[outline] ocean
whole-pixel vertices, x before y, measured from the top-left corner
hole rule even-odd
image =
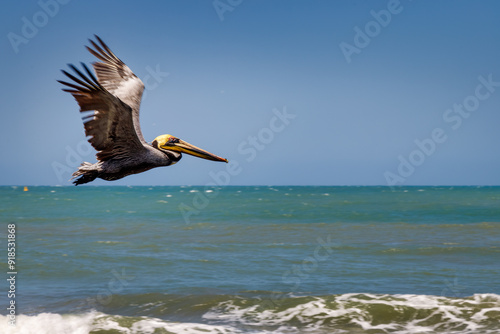
[[[0,303],[0,333],[72,334],[97,333],[406,333],[500,333],[500,187],[310,187],[306,186],[150,187],[93,186],[71,187],[5,187],[0,187],[0,221],[1,269],[4,274]]]

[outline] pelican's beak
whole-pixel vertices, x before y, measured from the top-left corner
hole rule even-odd
[[[184,141],[179,139],[178,142],[173,143],[169,143],[169,144],[161,147],[168,150],[173,150],[181,152],[195,156],[201,158],[209,160],[216,161],[228,162],[228,160],[220,157],[188,143]]]

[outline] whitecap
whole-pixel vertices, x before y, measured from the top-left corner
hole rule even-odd
[[[96,314],[93,312],[82,315],[65,315],[50,313],[43,313],[36,315],[16,315],[16,327],[8,324],[7,316],[0,315],[0,332],[6,334],[27,334],[31,333],[44,334],[62,333],[83,334],[88,334],[93,329],[92,325]]]
[[[292,306],[283,308],[286,304],[282,304],[280,298],[269,297],[267,301],[263,299],[261,304],[266,306],[261,310],[259,305],[237,305],[232,301],[221,302],[203,315],[204,319],[211,321],[222,321],[229,324],[240,324],[246,326],[287,326],[290,321],[299,322],[312,332],[316,331],[325,332],[325,324],[343,326],[348,318],[350,323],[349,327],[358,327],[364,331],[378,330],[382,333],[433,333],[438,328],[450,329],[447,333],[474,333],[478,332],[492,334],[497,332],[488,328],[484,328],[482,323],[492,319],[490,315],[500,311],[500,296],[493,294],[475,295],[471,298],[459,299],[426,295],[388,295],[364,293],[350,293],[336,296],[329,296],[327,300],[321,297],[315,297],[314,300],[304,299],[302,303],[296,304],[290,299],[302,297],[285,297],[287,304]],[[409,312],[416,314],[410,317],[405,321],[393,321],[386,323],[381,323],[374,318],[373,309],[381,305],[386,305],[388,310],[392,309],[394,313],[401,313]],[[474,311],[470,304],[481,305]],[[290,333],[296,333],[299,328],[295,327]],[[453,331],[454,328],[464,328],[459,331]],[[339,327],[339,334],[344,332]],[[473,311],[473,315],[469,318],[469,314]]]

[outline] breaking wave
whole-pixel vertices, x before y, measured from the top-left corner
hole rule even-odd
[[[78,314],[43,313],[32,315],[18,315],[16,327],[8,326],[6,316],[0,316],[0,332],[8,334],[46,334],[71,333],[75,334],[102,333],[150,334],[157,333],[281,333],[285,334],[302,333],[443,333],[451,334],[468,333],[497,334],[500,328],[500,296],[495,294],[478,294],[464,298],[457,298],[423,295],[398,295],[355,293],[338,295],[320,296],[285,296],[278,293],[264,293],[252,292],[243,296],[225,295],[200,295],[180,296],[153,294],[120,296],[119,302],[122,315],[112,313],[120,311],[111,307],[104,312],[95,310]]]

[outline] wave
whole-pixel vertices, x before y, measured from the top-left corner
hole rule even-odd
[[[35,316],[19,315],[17,321],[17,325],[13,326],[7,325],[5,319],[0,319],[3,323],[0,327],[1,333],[10,334],[64,334],[68,333],[75,334],[108,333],[146,334],[160,333],[182,333],[203,334],[216,333],[220,334],[243,333],[239,331],[234,331],[229,327],[196,323],[184,323],[165,321],[160,319],[145,317],[130,317],[115,315],[110,315],[94,311],[89,313],[76,315],[68,314],[43,313]]]
[[[289,298],[282,300],[268,301],[267,306],[276,305],[270,308],[261,305],[243,306],[230,301],[223,303],[203,316],[206,319],[216,322],[238,323],[247,326],[262,328],[268,328],[272,326],[280,328],[287,327],[291,329],[305,330],[317,333],[340,333],[372,330],[381,333],[497,333],[500,327],[500,296],[493,294],[478,294],[468,298],[454,298],[420,295],[384,295],[362,294],[344,294],[335,296],[321,297],[305,297]]]
[[[293,296],[277,293],[253,291],[238,295],[192,295],[188,296],[151,294],[117,296],[104,310],[93,310],[75,314],[42,313],[17,316],[17,327],[8,326],[6,316],[0,316],[0,332],[8,334],[45,334],[72,333],[76,334],[99,333],[125,333],[132,334],[155,333],[299,333],[337,334],[344,333],[438,333],[457,334],[466,333],[489,334],[498,333],[500,326],[500,294],[478,294],[465,298],[454,298],[425,295],[397,295],[354,293],[338,295],[318,296]]]

